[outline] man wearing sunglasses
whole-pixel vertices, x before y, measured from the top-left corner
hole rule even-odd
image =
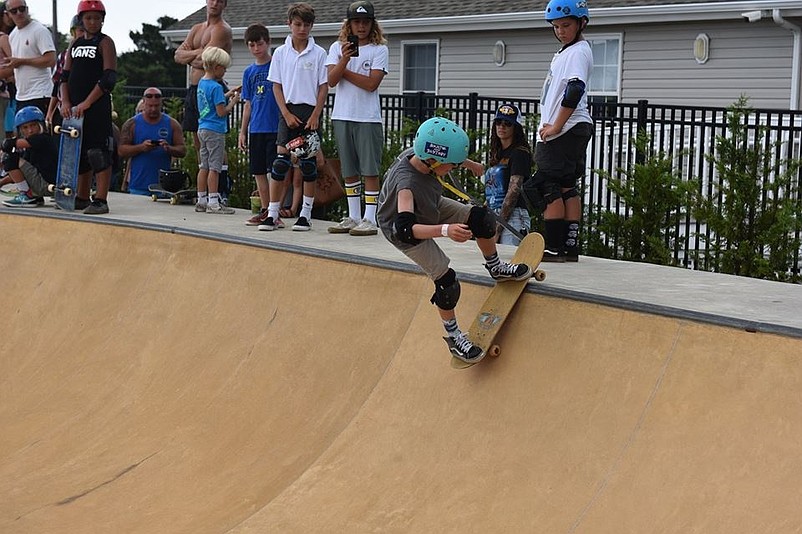
[[[16,26],[9,37],[12,54],[0,68],[0,78],[5,78],[13,74],[16,81],[17,93],[16,97],[18,110],[28,106],[36,106],[46,115],[53,88],[51,70],[56,64],[56,49],[50,32],[43,24],[31,18],[28,7],[25,0],[7,0],[6,9]]]
[[[131,194],[151,195],[148,186],[159,183],[159,170],[170,170],[172,158],[182,158],[187,154],[182,127],[177,121],[162,111],[162,94],[159,88],[149,87],[143,92],[143,111],[126,121],[122,126],[118,153],[121,158],[128,158],[131,169],[128,189]]]

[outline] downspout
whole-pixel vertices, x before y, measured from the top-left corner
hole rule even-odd
[[[800,65],[802,62],[802,28],[789,22],[782,17],[780,9],[772,9],[772,15],[773,19],[776,24],[792,32],[793,36],[792,68],[791,77],[791,87],[790,110],[800,110]]]

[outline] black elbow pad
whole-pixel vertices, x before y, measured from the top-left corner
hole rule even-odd
[[[415,245],[421,242],[414,237],[412,228],[417,222],[415,214],[412,212],[400,212],[396,218],[394,224],[395,233],[402,242]]]
[[[98,84],[103,91],[107,93],[111,92],[116,84],[117,78],[117,74],[115,70],[107,69],[103,71],[103,72],[98,82]]]
[[[564,107],[575,109],[578,105],[585,91],[586,86],[584,82],[575,78],[569,81],[564,93],[563,99],[561,105]]]

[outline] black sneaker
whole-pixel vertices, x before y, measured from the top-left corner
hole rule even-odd
[[[549,249],[545,249],[543,255],[542,262],[553,263],[561,263],[565,262],[565,256],[559,251]]]
[[[76,197],[75,202],[75,210],[78,211],[82,211],[88,207],[91,203],[92,202],[88,199],[84,199]]]
[[[109,213],[109,210],[107,202],[102,200],[93,200],[83,211],[84,214],[88,214],[92,215],[97,214],[105,214]]]
[[[275,230],[277,226],[273,218],[274,217],[267,216],[262,223],[258,225],[257,229],[260,231],[271,231]]]
[[[485,264],[484,265],[494,280],[499,281],[506,281],[510,280],[519,281],[527,279],[533,275],[532,270],[527,264],[512,264],[504,261],[500,261],[499,264],[492,268]]]
[[[465,333],[461,332],[457,337],[445,337],[445,339],[453,356],[467,363],[476,363],[483,359],[486,353],[479,347],[475,345],[470,341]]]
[[[312,229],[310,223],[306,217],[300,216],[292,227],[292,231],[308,231]]]

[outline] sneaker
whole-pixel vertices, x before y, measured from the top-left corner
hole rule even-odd
[[[10,184],[6,184],[0,187],[0,192],[4,195],[12,197],[16,197],[20,192],[16,184],[11,182]]]
[[[108,205],[106,201],[98,200],[93,200],[83,211],[84,214],[88,214],[92,215],[97,214],[105,214],[109,213]],[[76,200],[76,209],[77,207],[77,198]]]
[[[264,223],[265,220],[268,216],[268,211],[266,208],[262,208],[259,213],[251,217],[246,223],[247,226],[257,226]]]
[[[350,230],[349,234],[353,236],[364,236],[377,235],[378,229],[376,225],[364,218],[359,224]]]
[[[208,204],[205,202],[196,202],[195,207],[195,211],[201,213],[205,213],[207,209]]]
[[[13,198],[3,201],[3,205],[9,207],[38,207],[44,205],[44,201],[43,197],[29,196],[27,192],[20,192]]]
[[[278,228],[284,228],[284,225],[280,218],[279,218],[274,221],[273,217],[267,216],[263,222],[257,226],[258,231],[272,231]]]
[[[328,233],[339,234],[349,234],[352,230],[358,226],[358,223],[353,219],[349,217],[344,217],[341,222],[328,228]]]
[[[475,345],[470,341],[465,333],[461,332],[456,338],[449,337],[445,338],[451,352],[453,356],[465,362],[473,364],[478,362],[485,357],[485,352],[479,347]]]
[[[564,257],[564,261],[567,262],[577,262],[579,261],[579,257],[578,253],[574,254],[573,254],[569,251],[567,251]]]
[[[565,256],[559,251],[549,249],[545,249],[543,255],[542,262],[553,263],[560,263],[565,262]]]
[[[493,279],[497,281],[507,281],[511,280],[518,281],[525,280],[531,277],[533,273],[531,267],[525,264],[512,264],[501,260],[498,265],[492,269],[485,263],[485,268],[487,269]]]
[[[92,202],[88,199],[84,199],[76,197],[75,199],[75,203],[74,208],[76,211],[82,211],[89,207],[90,203]]]
[[[235,214],[235,209],[227,206],[221,203],[216,204],[214,205],[210,203],[206,207],[206,214]]]
[[[306,217],[300,216],[296,221],[292,228],[293,231],[307,231],[311,230],[311,225]]]

